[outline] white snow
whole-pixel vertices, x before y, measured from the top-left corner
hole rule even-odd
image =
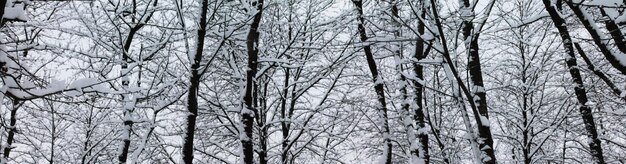
[[[379,84],[383,84],[384,82],[384,80],[379,76],[375,79],[374,83],[375,85]]]
[[[482,125],[488,127],[490,126],[490,120],[486,117],[481,115],[480,118]]]
[[[622,14],[622,15],[616,18],[615,21],[618,25],[619,24],[626,23],[626,14]]]
[[[472,21],[474,18],[474,14],[472,9],[468,7],[462,7],[459,11],[459,15],[462,20],[467,21]]]
[[[430,41],[434,39],[434,38],[433,34],[427,31],[426,30],[422,36],[421,34],[421,38],[425,41]]]
[[[581,9],[585,20],[581,20],[583,21],[587,21],[591,25],[593,29],[599,36],[602,41],[602,44],[607,45],[608,45],[609,40],[605,33],[604,34],[593,20],[591,15],[584,10]],[[615,57],[616,60],[618,60],[619,64],[623,66],[626,66],[626,54],[621,53],[617,53],[612,50],[609,50],[611,56]]]
[[[6,2],[5,11],[3,17],[7,19],[15,19],[24,21],[28,20],[27,19],[26,15],[25,17],[24,4],[25,6],[24,2],[20,2],[16,3],[15,0],[9,0]]]
[[[443,59],[439,58],[434,58],[436,59],[422,59],[417,62],[420,63],[434,64],[438,64],[443,63]]]
[[[486,92],[485,88],[481,86],[473,85],[472,89],[474,92],[475,93],[484,93]]]

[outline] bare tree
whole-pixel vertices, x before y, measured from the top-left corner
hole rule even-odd
[[[570,35],[564,20],[559,13],[556,7],[548,0],[543,0],[543,3],[560,35],[563,42],[563,45],[568,56],[565,57],[567,66],[569,70],[570,75],[573,80],[576,97],[580,106],[579,109],[586,131],[586,135],[590,140],[589,145],[591,150],[591,154],[594,159],[595,163],[605,163],[602,151],[601,141],[599,140],[595,122],[590,108],[587,103],[588,103],[587,93],[586,93],[581,75],[576,61],[575,52],[572,39]]]

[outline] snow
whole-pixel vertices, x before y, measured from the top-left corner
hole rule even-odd
[[[584,10],[582,10],[583,15],[584,17],[582,21],[587,21],[591,25],[593,29],[599,36],[602,41],[602,44],[607,45],[610,37],[606,36],[606,34],[602,32],[595,22],[591,21],[593,20],[591,15]],[[610,51],[610,54],[609,55],[613,56],[618,61],[620,65],[625,66],[626,66],[626,54],[621,53],[617,53],[612,50],[608,50]]]
[[[387,152],[388,148],[387,150],[387,146],[386,143],[384,147],[383,145],[384,148],[382,149],[384,149],[381,157],[377,160],[376,164],[386,164],[387,158],[386,154],[389,152]]]
[[[420,158],[411,158],[410,164],[425,164],[425,160]]]
[[[254,115],[254,111],[251,110],[246,107],[242,108],[241,112],[242,116],[243,114],[247,114],[251,116],[252,117],[254,117],[255,113]]]
[[[436,59],[422,59],[417,62],[420,63],[434,64],[438,64],[443,63],[443,59],[439,58],[434,58]]]
[[[188,59],[190,62],[191,63],[195,62],[196,48],[195,46],[194,48],[190,48],[187,55],[188,55]],[[195,41],[196,44],[198,41],[198,37],[196,37],[198,36],[194,37]]]
[[[134,101],[130,101],[124,104],[124,109],[128,110],[132,110],[135,106],[135,105]],[[129,118],[124,118],[128,121],[132,121],[133,120],[130,116]]]
[[[621,24],[626,23],[626,14],[622,14],[622,15],[616,18],[615,21],[617,24]]]
[[[472,89],[474,92],[475,93],[485,93],[486,91],[484,87],[475,85],[472,87]]]
[[[25,6],[24,2],[17,2],[17,3],[13,0],[9,0],[6,2],[5,11],[3,17],[7,19],[15,19],[23,21],[27,21],[28,20],[26,16],[25,17],[24,4]]]
[[[429,134],[427,133],[431,130],[430,129],[426,127],[421,127],[423,128],[418,129],[417,133],[418,135],[425,134]]]
[[[482,161],[484,162],[492,160],[491,159],[491,157],[490,157],[485,154],[482,155]]]
[[[94,78],[83,78],[85,79],[80,79],[76,80],[69,85],[68,88],[74,88],[79,89],[96,84],[100,82],[98,79]]]
[[[425,41],[430,41],[434,39],[434,37],[432,33],[426,31],[422,36],[421,34],[421,38]]]
[[[3,103],[4,97],[8,88],[5,86],[4,86],[0,88],[0,106],[1,108],[4,104]]]
[[[480,118],[480,120],[483,126],[488,127],[490,126],[490,120],[486,117],[481,115]]]
[[[622,115],[626,114],[626,109],[617,109],[617,110],[612,113],[619,115]]]
[[[474,18],[474,14],[472,9],[468,7],[462,7],[459,11],[459,15],[462,20],[465,21],[472,21]]]
[[[375,85],[382,84],[384,83],[384,81],[380,76],[376,78],[374,82]]]
[[[592,0],[594,1],[589,1],[588,5],[593,5],[609,7],[618,7],[621,5],[618,5],[623,3],[623,1],[621,0]],[[581,3],[581,1],[579,0],[575,0],[572,2],[577,3]]]
[[[289,60],[284,59],[270,58],[259,58],[258,60],[259,64],[261,62],[282,63],[289,64]]]

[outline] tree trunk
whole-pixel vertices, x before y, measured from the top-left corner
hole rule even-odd
[[[485,163],[496,163],[496,159],[493,147],[493,140],[490,127],[486,97],[486,93],[484,87],[479,51],[478,39],[480,34],[480,30],[474,30],[474,26],[471,19],[463,19],[463,33],[468,53],[468,66],[470,79],[473,85],[471,88],[472,93],[473,93],[471,98],[477,106],[479,116],[478,114],[474,116],[477,122],[478,134],[477,142],[479,145],[479,149],[487,158],[481,154],[481,161]],[[464,10],[473,10],[470,4],[469,0],[464,0]]]
[[[16,117],[17,109],[18,111],[20,105],[18,104],[21,103],[17,100],[12,100],[12,108],[10,114],[10,120],[8,129],[9,129],[7,137],[7,141],[5,146],[4,144],[3,157],[3,158],[1,162],[2,163],[8,162],[8,160],[12,147],[12,142],[13,144],[15,134],[17,130],[16,125],[16,121],[17,121]]]
[[[443,30],[443,25],[439,17],[438,12],[436,6],[436,1],[432,0],[431,3],[431,7],[433,14],[433,19],[435,20],[435,24],[437,28],[437,32],[441,34],[439,36],[443,50],[442,54],[445,60],[445,64],[444,68],[448,68],[450,73],[449,78],[453,81],[455,81],[458,86],[451,86],[454,87],[458,87],[460,88],[459,92],[461,92],[469,99],[474,97],[459,75],[458,71],[455,67],[454,62],[451,57],[447,45],[445,36]],[[472,137],[472,140],[470,142],[475,153],[475,159],[474,160],[476,163],[483,162],[481,163],[490,162],[496,163],[495,158],[491,158],[487,153],[482,155],[478,152],[488,153],[488,150],[480,150],[478,145],[479,139],[473,139],[477,138],[474,133],[473,129],[469,123],[467,117],[463,117],[466,126],[469,133]],[[484,134],[491,134],[480,130],[480,126],[486,126],[490,125],[485,121],[482,121],[481,115],[478,110],[477,103],[476,101],[472,100],[468,101],[474,115],[477,123],[479,127],[479,133],[484,133],[479,136],[489,136],[481,140],[482,144],[487,144],[486,140],[492,137]],[[454,97],[458,103],[459,101],[459,107],[462,111],[463,115],[467,116],[465,112],[466,110],[464,103],[460,103],[461,96],[459,95]],[[494,148],[489,147],[490,150]],[[493,5],[493,2],[489,5]]]
[[[615,95],[619,97],[624,101],[626,102],[626,96],[622,96],[621,94],[622,92],[609,77],[600,70],[595,68],[595,67],[591,61],[578,43],[574,43],[574,47],[575,47],[578,53],[582,58],[585,63],[587,64],[587,68],[593,72],[595,74],[603,81],[604,81],[607,86],[612,90]]]
[[[123,115],[124,131],[122,153],[121,151],[118,157],[118,163],[126,163],[130,146],[131,138],[132,127],[134,123],[133,115],[135,103],[131,98],[132,94],[131,93],[127,93],[122,96],[124,106],[123,107],[124,111]],[[122,86],[124,91],[128,91],[130,82],[129,75],[130,77],[130,71],[128,65],[134,61],[130,58],[129,51],[134,37],[140,29],[144,26],[146,22],[150,20],[154,11],[150,13],[144,13],[148,15],[143,23],[140,19],[136,25],[131,28],[124,43],[123,47],[122,58],[123,60],[121,66]],[[136,15],[136,4],[133,4],[133,11]],[[157,6],[157,1],[154,1],[153,6]],[[133,3],[137,3],[134,0]]]
[[[626,41],[619,27],[612,18],[609,18],[604,21],[606,29],[608,30],[614,41],[616,46],[617,46],[618,50],[625,54],[626,54]],[[606,17],[608,16],[603,8],[601,11],[602,16]]]
[[[5,9],[7,1],[8,0],[0,0],[0,28],[4,27],[6,20],[4,18]]]
[[[287,113],[286,105],[287,99],[288,90],[289,82],[290,69],[289,68],[285,68],[285,76],[283,90],[281,98],[281,118],[283,119],[281,122],[282,138],[282,142],[281,147],[282,145],[281,156],[281,162],[284,164],[288,163],[288,146],[290,141],[289,140],[289,126],[290,120],[288,120]]]
[[[413,118],[416,123],[418,132],[417,135],[421,148],[422,152],[417,151],[413,152],[419,157],[424,160],[424,163],[429,163],[430,161],[428,138],[428,133],[424,132],[426,127],[424,107],[423,102],[422,103],[424,92],[423,94],[424,89],[423,85],[417,81],[413,81],[415,88],[415,95],[414,100],[417,106],[413,114],[414,118]],[[425,44],[423,39],[418,39],[416,42],[415,52],[414,53],[414,58],[418,60],[425,59],[428,54],[424,49]],[[423,35],[425,31],[425,23],[420,20],[425,20],[426,13],[425,2],[421,2],[421,12],[419,16],[420,18],[418,22],[418,34]],[[414,72],[416,76],[419,80],[423,80],[424,78],[422,65],[414,62],[413,65]]]
[[[576,61],[574,49],[572,42],[571,36],[569,34],[565,21],[559,14],[555,7],[551,4],[550,0],[543,0],[545,7],[549,14],[563,41],[563,46],[564,46],[568,56],[566,58],[566,64],[569,69],[569,71],[575,85],[574,86],[576,97],[579,102],[580,107],[579,108],[583,122],[587,131],[587,136],[590,140],[589,144],[593,158],[596,163],[605,163],[602,153],[601,142],[599,138],[594,120],[591,109],[587,104],[588,101],[582,78]],[[568,4],[570,3],[568,0]]]
[[[383,122],[382,129],[383,129],[384,143],[385,145],[384,150],[385,164],[391,164],[392,145],[390,137],[390,130],[389,126],[388,119],[384,89],[383,82],[382,78],[378,76],[378,70],[372,53],[371,48],[367,43],[368,38],[366,33],[364,24],[365,22],[363,11],[363,5],[361,0],[352,0],[353,4],[356,6],[358,14],[357,18],[358,22],[358,30],[360,37],[361,43],[365,45],[364,49],[367,61],[368,67],[372,75],[373,82],[375,83],[374,89],[376,93],[379,104],[378,111],[380,115]]]
[[[123,108],[123,118],[124,130],[122,138],[123,143],[122,150],[118,156],[118,163],[122,164],[126,163],[130,145],[131,139],[130,141],[133,123],[132,114],[134,106],[129,105],[131,102],[130,97],[130,93],[122,94]],[[121,69],[120,73],[122,77],[122,87],[126,92],[129,88],[129,73],[130,71],[128,67],[131,61],[128,52],[134,36],[137,30],[136,28],[131,28],[129,34],[126,39],[123,51]]]
[[[282,164],[287,164],[289,160],[288,161],[289,145],[289,137],[291,118],[290,112],[287,111],[287,95],[289,91],[289,85],[290,85],[289,81],[291,69],[287,67],[284,68],[285,76],[283,84],[283,89],[281,99],[281,118],[283,119],[281,122],[282,139],[281,148],[282,146],[281,155],[281,160]],[[291,41],[292,39],[292,16],[293,10],[291,5],[293,5],[291,1],[289,1],[290,5],[289,9],[288,26],[289,24],[288,31],[288,40]]]
[[[183,162],[187,164],[191,164],[193,160],[193,147],[194,137],[195,131],[196,119],[198,112],[198,93],[200,80],[201,76],[198,71],[202,60],[202,55],[204,44],[206,32],[207,20],[208,4],[208,0],[202,0],[202,4],[200,14],[200,18],[199,27],[197,31],[197,41],[195,49],[195,54],[190,54],[194,56],[193,57],[191,68],[190,86],[187,97],[188,100],[187,105],[188,113],[186,122],[187,124],[185,136],[182,153]]]
[[[571,8],[574,13],[579,19],[590,34],[594,42],[598,47],[600,51],[606,58],[612,66],[620,71],[624,75],[626,75],[626,61],[622,61],[625,59],[620,59],[619,55],[624,56],[624,54],[618,54],[610,50],[607,46],[608,38],[603,37],[604,34],[596,28],[595,22],[588,17],[588,13],[582,10],[578,4],[574,4],[571,0],[566,0],[567,5]],[[626,45],[620,41],[616,41],[616,46],[617,44],[619,50],[626,50]],[[616,30],[610,31],[612,35],[618,36],[613,38],[616,40],[620,39],[618,33],[621,34],[620,30],[618,29]],[[612,28],[611,24],[608,24],[607,28]]]
[[[255,84],[255,78],[257,71],[258,61],[258,48],[257,50],[259,35],[258,28],[262,17],[263,5],[263,0],[257,0],[250,3],[255,7],[257,11],[253,18],[248,35],[247,36],[246,43],[248,58],[248,68],[246,72],[246,82],[244,98],[244,106],[241,112],[241,120],[243,124],[244,135],[240,135],[240,139],[242,144],[243,160],[244,164],[253,164],[254,162],[253,132],[254,121],[254,115],[258,114],[256,109],[254,108],[253,103],[254,99],[253,95],[253,91]]]

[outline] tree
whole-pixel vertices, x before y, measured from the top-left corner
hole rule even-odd
[[[363,50],[367,59],[368,67],[372,75],[372,80],[374,83],[374,90],[376,94],[379,107],[377,107],[378,113],[382,123],[381,127],[384,141],[384,148],[382,161],[385,161],[385,163],[390,164],[392,159],[392,146],[390,132],[390,127],[388,120],[387,107],[387,103],[385,99],[384,84],[382,76],[379,76],[379,71],[376,64],[371,48],[368,44],[368,38],[365,27],[365,20],[363,10],[363,5],[362,1],[358,0],[354,0],[351,2],[355,5],[357,12],[357,16],[358,26],[357,28],[360,40],[363,45]]]
[[[198,102],[197,97],[201,74],[199,70],[203,55],[204,43],[204,37],[206,34],[207,20],[208,4],[208,0],[202,0],[199,12],[199,18],[200,16],[196,37],[197,42],[195,43],[194,50],[188,52],[190,57],[191,67],[191,76],[189,80],[190,84],[187,99],[187,109],[189,113],[187,117],[187,125],[185,137],[185,143],[183,147],[183,161],[188,164],[191,164],[193,160],[193,152],[194,154],[193,145],[195,130],[196,118],[198,114]]]
[[[573,41],[565,24],[565,20],[561,17],[555,6],[548,0],[543,0],[544,5],[550,16],[555,26],[559,32],[560,37],[563,41],[563,45],[565,49],[568,56],[566,56],[566,63],[573,81],[575,85],[574,88],[576,96],[580,106],[579,109],[585,128],[587,132],[587,136],[590,140],[589,145],[591,150],[591,154],[594,159],[595,163],[605,163],[602,151],[601,142],[598,137],[598,133],[596,128],[596,124],[592,115],[591,110],[587,104],[588,100],[581,75],[577,64],[574,50]]]

